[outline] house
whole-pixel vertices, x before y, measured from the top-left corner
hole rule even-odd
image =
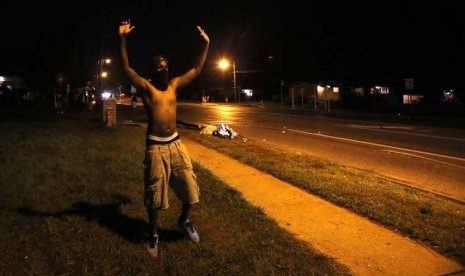
[[[338,102],[340,99],[340,93],[341,85],[317,84],[313,84],[305,82],[294,82],[287,85],[288,99],[294,108],[294,104],[300,104],[303,108],[304,104],[311,104],[316,106],[320,102],[324,102],[325,104],[328,102]]]

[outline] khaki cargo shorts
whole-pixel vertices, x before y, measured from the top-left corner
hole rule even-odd
[[[194,204],[199,202],[200,191],[190,158],[184,144],[179,139],[168,144],[160,144],[147,146],[144,164],[145,164],[144,181],[145,183],[144,206],[157,209],[166,209],[169,207],[168,192],[168,185],[172,188],[179,199],[184,203]]]

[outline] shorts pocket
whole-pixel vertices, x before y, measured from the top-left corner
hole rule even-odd
[[[183,144],[184,143],[179,142],[177,146],[177,149],[181,158],[183,165],[184,169],[191,170],[193,170],[193,168],[191,160],[186,148],[185,147]]]
[[[163,164],[162,160],[161,155],[158,151],[147,151],[145,156],[144,163],[145,168],[144,169],[144,181],[146,186],[151,185],[151,183],[154,183],[154,180],[159,179],[162,174],[163,170]]]
[[[161,185],[162,183],[162,179],[160,176],[159,178],[153,179],[150,183],[146,183],[144,195],[144,205],[147,207],[160,207],[162,204],[162,189]]]

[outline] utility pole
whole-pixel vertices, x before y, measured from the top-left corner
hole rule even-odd
[[[235,62],[234,59],[232,63],[233,67],[233,80],[234,88],[235,102],[237,102],[237,93],[236,78],[236,71]],[[239,96],[239,100],[240,102],[240,98]]]
[[[317,94],[318,86],[316,87],[314,87],[314,108],[316,111],[317,107]]]

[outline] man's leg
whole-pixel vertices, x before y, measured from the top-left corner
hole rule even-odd
[[[152,237],[156,235],[157,235],[157,226],[158,210],[157,210],[152,207],[147,207],[147,211],[149,222],[149,235]]]
[[[152,145],[148,145],[144,162],[145,166],[144,173],[144,205],[147,209],[147,213],[149,221],[149,245],[153,248],[147,247],[149,254],[154,257],[150,249],[158,249],[158,242],[157,223],[158,213],[160,209],[165,209],[169,207],[167,189],[168,191],[168,181],[171,171],[164,164],[169,164],[170,162],[169,158],[170,152],[165,146],[156,144]]]
[[[147,250],[149,254],[153,257],[156,257],[158,253],[158,241],[157,226],[158,210],[154,208],[152,207],[154,206],[149,206],[147,207],[147,211],[149,222],[149,241],[147,246]]]
[[[197,243],[200,241],[199,236],[195,229],[193,227],[192,222],[188,219],[188,215],[190,210],[193,204],[183,203],[182,207],[182,211],[180,216],[178,219],[178,225],[189,239],[194,242]]]
[[[172,185],[178,198],[183,202],[181,214],[178,219],[178,225],[191,241],[198,243],[199,241],[199,237],[192,225],[192,223],[188,218],[189,213],[193,204],[197,203],[199,200],[199,190],[198,185],[191,161],[186,149],[180,139],[173,144],[176,146],[178,154],[177,155],[173,155],[175,159],[175,165],[172,176],[173,180]]]
[[[192,205],[187,203],[183,203],[182,206],[182,211],[180,217],[178,219],[178,223],[182,223],[188,220],[188,218],[189,212],[192,206]]]

